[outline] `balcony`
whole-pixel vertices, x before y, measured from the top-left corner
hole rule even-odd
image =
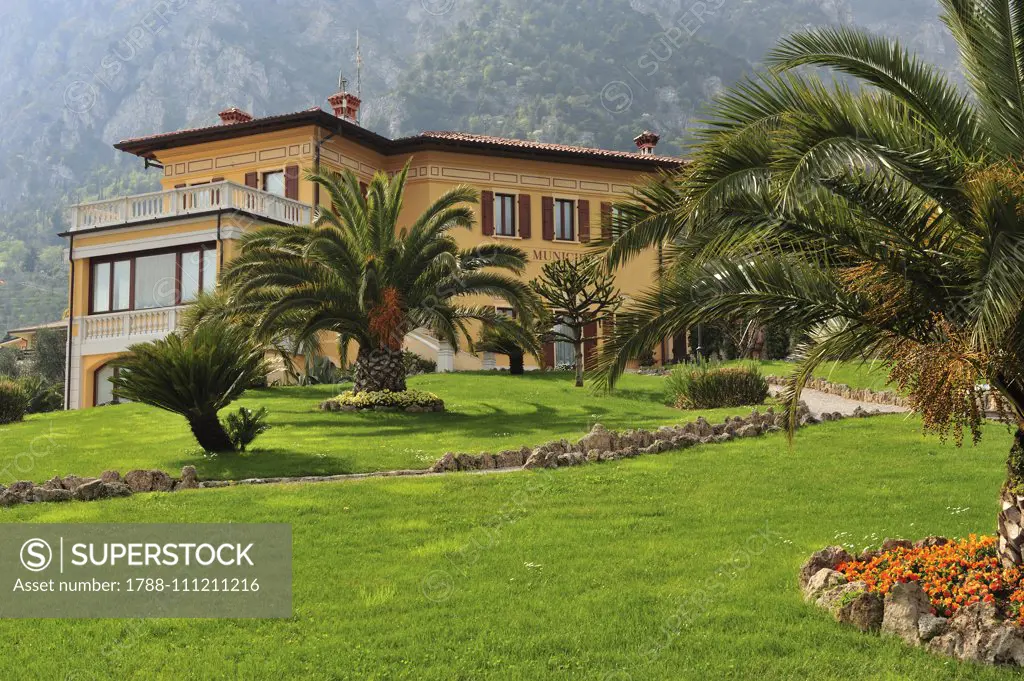
[[[288,224],[309,224],[312,219],[312,208],[306,204],[236,183],[224,181],[208,184],[76,205],[72,208],[71,231],[75,232],[199,214],[222,210],[236,210]]]
[[[132,311],[93,315],[81,318],[81,342],[88,352],[115,352],[124,350],[131,344],[163,338],[179,328],[181,313],[186,306]]]

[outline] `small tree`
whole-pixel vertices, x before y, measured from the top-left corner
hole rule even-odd
[[[586,342],[596,342],[596,335],[586,337],[587,329],[607,320],[615,313],[621,303],[621,297],[614,285],[614,277],[593,258],[561,259],[544,264],[539,278],[530,284],[543,301],[546,308],[550,330],[543,333],[543,339],[548,342],[566,342],[573,345],[575,359],[576,387],[584,387],[584,348]],[[568,331],[560,331],[557,327],[565,327]]]
[[[20,369],[18,359],[18,351],[13,348],[0,348],[0,377],[18,378],[20,374]]]
[[[40,329],[35,335],[35,372],[40,378],[49,383],[58,383],[63,384],[65,376],[66,358],[66,344],[67,334],[65,329]]]
[[[265,349],[254,341],[248,329],[216,321],[211,321],[198,326],[190,335],[172,334],[165,339],[131,346],[129,355],[114,361],[120,370],[112,381],[117,396],[160,408],[183,416],[188,422],[192,432],[201,447],[209,452],[229,452],[238,448],[219,419],[218,412],[236,399],[253,384],[265,378],[268,368],[264,359]]]

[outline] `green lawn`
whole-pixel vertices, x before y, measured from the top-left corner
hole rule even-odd
[[[888,381],[889,373],[885,365],[880,362],[827,362],[819,366],[813,375],[837,384],[845,384],[855,388],[867,388],[879,391],[896,389]],[[760,361],[756,363],[765,375],[786,376],[792,372],[796,366],[793,362],[779,361]],[[752,363],[748,361],[737,361],[726,363],[732,365]]]
[[[202,479],[338,474],[407,468],[426,468],[447,451],[481,452],[538,444],[563,437],[580,438],[598,421],[613,429],[652,427],[692,420],[696,415],[666,406],[665,381],[660,377],[626,376],[614,396],[596,396],[588,389],[575,389],[568,373],[533,373],[518,377],[493,373],[415,376],[409,386],[438,393],[446,402],[446,414],[324,413],[317,409],[320,402],[337,394],[338,387],[278,388],[249,392],[239,404],[268,407],[273,429],[259,438],[248,454],[204,458],[181,417],[141,405],[125,405],[29,417],[25,423],[0,427],[0,484],[25,478],[41,482],[55,475],[95,476],[108,469],[161,468],[175,474],[184,464],[196,464]],[[699,413],[718,420],[745,410],[727,409]]]
[[[882,679],[1019,679],[1019,672],[968,666],[843,627],[799,598],[795,572],[808,554],[830,542],[865,544],[889,536],[962,535],[993,530],[1008,435],[1004,428],[988,427],[982,447],[961,450],[921,436],[919,422],[896,416],[820,425],[800,432],[793,450],[780,435],[578,468],[485,476],[462,474],[420,479],[380,479],[309,486],[268,486],[147,495],[90,504],[41,505],[0,509],[0,519],[11,522],[286,522],[294,531],[294,616],[291,620],[0,621],[0,654],[6,667],[22,678],[436,680],[537,680]],[[440,385],[427,378],[419,387]]]

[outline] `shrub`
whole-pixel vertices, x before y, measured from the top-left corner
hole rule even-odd
[[[235,451],[235,446],[218,417],[218,412],[236,399],[250,386],[268,372],[264,348],[253,340],[248,329],[218,321],[210,321],[200,325],[188,336],[173,334],[162,340],[134,345],[129,348],[129,355],[114,362],[121,370],[113,381],[116,395],[179,414],[187,420],[194,436],[202,448],[211,452]]]
[[[63,409],[63,403],[64,397],[62,384],[48,382],[38,375],[26,375],[17,380],[28,398],[28,408],[27,413],[31,414],[52,412]]]
[[[66,353],[67,333],[66,329],[40,329],[36,334],[34,343],[35,349],[34,372],[48,383],[59,383],[64,381],[66,365]]]
[[[12,348],[9,347],[5,348],[0,348],[0,377],[4,377],[17,378],[20,374],[21,369],[19,359],[19,351]]]
[[[248,408],[242,407],[235,413],[229,414],[225,420],[225,429],[236,450],[244,452],[249,444],[257,437],[271,428],[267,420],[268,412],[264,406],[255,412]]]
[[[410,351],[403,351],[403,360],[406,370],[406,376],[430,373],[436,373],[437,367],[436,361],[430,360]]]
[[[358,393],[348,391],[322,404],[321,408],[327,410],[361,410],[374,408],[404,410],[414,407],[425,410],[439,411],[443,410],[444,405],[442,400],[435,394],[430,392],[410,390],[398,392],[384,390],[375,392],[369,391],[362,391]]]
[[[340,369],[330,360],[324,357],[318,357],[310,362],[306,369],[305,375],[299,377],[299,385],[328,385],[342,383],[346,378],[346,374]]]
[[[668,379],[670,393],[676,406],[685,409],[704,409],[742,406],[760,404],[767,398],[769,391],[767,382],[757,367],[752,365],[732,368],[726,368],[705,362],[695,364],[679,365],[673,370]]]
[[[22,386],[16,381],[0,377],[0,425],[18,422],[23,419],[28,410],[29,398]]]

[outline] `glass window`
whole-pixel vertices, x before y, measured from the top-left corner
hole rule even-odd
[[[99,406],[114,403],[113,386],[110,381],[115,376],[115,369],[109,366],[105,366],[95,372],[95,406]]]
[[[555,238],[558,240],[565,240],[570,241],[575,239],[574,210],[574,201],[560,199],[555,201]]]
[[[516,236],[515,217],[515,196],[504,194],[496,194],[494,199],[495,203],[494,211],[495,217],[495,234],[502,236]]]
[[[555,349],[555,364],[556,368],[575,366],[575,350],[572,343],[563,340],[559,340],[554,343]],[[571,328],[564,324],[556,324],[555,331],[566,336],[574,336]]]
[[[283,197],[285,196],[285,173],[281,171],[263,173],[263,190],[270,193]]]
[[[202,289],[201,282],[202,252],[200,251],[186,252],[181,254],[180,287],[180,303],[186,303],[195,301]]]
[[[217,266],[217,252],[215,248],[209,248],[202,251],[203,257],[203,292],[211,292],[216,288],[217,274],[216,270]]]
[[[176,254],[170,253],[136,258],[135,275],[135,310],[174,306],[176,302]]]
[[[95,372],[94,378],[95,382],[95,399],[94,406],[101,406],[105,405],[127,403],[131,401],[114,396],[114,386],[110,381],[119,374],[119,369],[106,365]]]
[[[93,265],[91,282],[92,288],[92,312],[97,313],[110,312],[110,287],[111,263],[107,262],[105,263],[98,263]]]
[[[113,263],[113,310],[121,311],[129,309],[130,305],[131,281],[131,260],[122,260]]]

